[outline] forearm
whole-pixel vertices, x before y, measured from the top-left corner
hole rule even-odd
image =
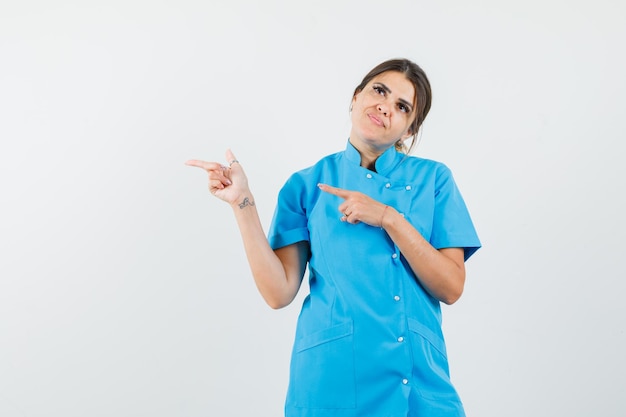
[[[400,250],[424,288],[434,297],[447,304],[451,304],[458,300],[463,291],[465,276],[465,270],[462,255],[462,249],[456,248],[437,250],[399,213],[393,207],[388,207],[384,214],[382,226]]]
[[[256,284],[262,296],[271,307],[276,308],[284,307],[293,300],[299,288],[306,264],[308,249],[302,242],[296,243],[274,251],[270,246],[262,227],[253,197],[248,187],[247,178],[239,162],[231,151],[226,150],[226,160],[230,162],[228,167],[216,162],[211,162],[199,160],[189,160],[185,164],[203,169],[209,174],[209,190],[216,197],[228,203],[233,210],[239,227],[248,261]]]
[[[280,308],[289,304],[295,296],[299,287],[299,282],[293,282],[295,278],[289,276],[281,260],[270,246],[262,227],[252,194],[247,197],[242,197],[240,202],[231,204],[241,235],[245,251],[257,288],[266,302],[273,308]]]

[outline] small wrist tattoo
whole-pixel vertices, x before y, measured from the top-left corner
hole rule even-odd
[[[245,197],[242,203],[239,204],[239,208],[242,209],[246,207],[247,206],[254,206],[255,204],[254,202],[250,201],[248,197]]]

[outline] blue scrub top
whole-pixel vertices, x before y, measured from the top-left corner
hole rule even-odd
[[[360,166],[360,153],[348,142],[346,150],[326,157],[313,166],[293,174],[281,190],[269,234],[270,245],[275,249],[301,241],[310,243],[309,274],[310,294],[305,298],[298,321],[290,368],[290,379],[285,408],[286,417],[335,417],[464,416],[463,406],[450,380],[444,340],[442,333],[440,303],[426,292],[403,256],[383,229],[362,223],[352,224],[341,221],[338,209],[342,198],[320,191],[318,183],[361,192],[398,210],[435,248],[460,247],[465,249],[465,259],[469,258],[481,245],[464,202],[449,169],[442,163],[406,155],[390,148],[376,160],[376,173]]]

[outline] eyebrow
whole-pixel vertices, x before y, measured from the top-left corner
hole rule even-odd
[[[405,105],[412,111],[413,107],[413,105],[404,99],[403,98],[399,98],[398,100]],[[376,84],[377,84],[384,89],[386,93],[392,93],[392,92],[384,83],[380,82],[376,82]]]

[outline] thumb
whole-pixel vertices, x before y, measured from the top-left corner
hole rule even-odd
[[[227,149],[225,153],[226,160],[230,167],[233,163],[237,163],[239,162],[236,158],[234,154],[231,150],[232,149]]]

